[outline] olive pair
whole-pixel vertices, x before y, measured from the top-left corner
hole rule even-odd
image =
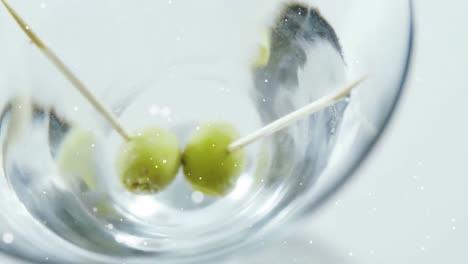
[[[239,137],[238,131],[229,124],[218,122],[212,122],[197,127],[190,137],[182,154],[180,150],[178,141],[175,135],[165,129],[157,127],[147,128],[137,131],[132,139],[123,143],[117,156],[116,164],[120,179],[128,191],[135,193],[156,193],[162,191],[174,180],[181,164],[186,179],[194,189],[212,196],[223,196],[231,190],[244,167],[245,157],[243,150],[228,151],[227,146]]]

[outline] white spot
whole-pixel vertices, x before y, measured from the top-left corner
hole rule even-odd
[[[44,9],[45,7],[46,9],[46,3],[42,2],[40,5],[40,7]]]
[[[163,159],[165,160],[161,161],[165,164],[167,163],[167,160]]]
[[[353,258],[354,254],[353,252],[349,252],[348,254],[351,258],[352,256]]]
[[[192,193],[191,197],[192,201],[196,204],[199,204],[203,202],[204,198],[204,194],[200,192],[196,191]]]
[[[114,238],[117,243],[123,243],[125,242],[125,238],[121,235],[116,235],[115,238]]]
[[[138,196],[140,197],[136,197],[135,202],[130,205],[129,207],[129,211],[134,214],[138,216],[148,217],[154,214],[159,211],[160,211],[160,207],[156,202],[155,204],[154,199],[153,197],[143,196]]]
[[[148,110],[149,114],[153,116],[157,115],[160,111],[160,108],[156,105],[154,104],[150,106]]]
[[[97,213],[98,211],[99,210],[95,207],[92,209],[94,213]]]
[[[270,81],[267,79],[265,79],[264,82],[267,83]]]
[[[161,115],[162,117],[166,117],[166,118],[170,116],[171,115],[171,111],[170,108],[169,108],[165,106],[165,108],[164,106],[161,110]]]
[[[3,234],[2,239],[5,244],[11,244],[14,240],[14,235],[12,233],[8,232],[7,232]]]
[[[105,226],[107,227],[106,228],[110,230],[114,229],[114,228],[113,224],[109,224]]]
[[[235,200],[239,200],[246,196],[247,195],[253,182],[253,179],[251,178],[241,177],[237,182],[236,184],[236,188],[230,193],[230,197]]]
[[[147,246],[148,244],[145,240],[143,243],[144,246]]]
[[[76,105],[73,109],[75,112],[79,110],[79,109]]]
[[[310,239],[309,244],[313,244],[313,240],[311,240]]]
[[[168,0],[168,4],[171,5],[173,2],[173,0]]]

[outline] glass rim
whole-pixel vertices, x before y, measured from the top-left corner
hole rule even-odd
[[[384,117],[381,125],[378,129],[376,134],[363,149],[361,157],[353,164],[347,170],[346,176],[341,178],[334,182],[332,186],[327,191],[320,195],[318,199],[310,203],[308,207],[303,209],[303,213],[307,215],[323,206],[333,196],[342,188],[346,185],[359,168],[364,164],[383,136],[394,117],[399,104],[406,87],[413,60],[415,27],[414,12],[414,4],[413,0],[408,0],[408,13],[409,17],[408,34],[408,40],[406,46],[406,53],[404,57],[403,70],[397,86],[398,88],[393,101],[388,111]]]

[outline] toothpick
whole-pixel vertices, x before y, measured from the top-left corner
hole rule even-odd
[[[234,151],[243,147],[261,138],[265,137],[281,130],[287,127],[293,123],[310,115],[317,112],[322,110],[329,106],[330,106],[350,94],[351,90],[357,86],[365,80],[368,76],[364,76],[359,79],[347,85],[343,88],[331,94],[325,96],[281,118],[250,134],[235,141],[228,146],[227,149],[230,152]]]
[[[22,18],[7,4],[6,0],[1,0],[3,4],[19,26],[29,38],[43,53],[55,66],[71,83],[91,104],[112,126],[126,141],[130,140],[130,137],[118,120],[114,116],[92,93],[83,83],[81,80],[76,77],[73,73],[59,58],[32,30]]]

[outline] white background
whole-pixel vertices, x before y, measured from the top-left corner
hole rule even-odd
[[[250,257],[248,263],[318,263],[322,264],[349,263],[392,263],[468,263],[468,119],[465,115],[468,111],[468,3],[460,0],[437,1],[433,0],[415,0],[416,32],[413,62],[409,81],[393,120],[376,148],[348,185],[323,208],[293,230],[287,239],[271,243],[267,249]]]

